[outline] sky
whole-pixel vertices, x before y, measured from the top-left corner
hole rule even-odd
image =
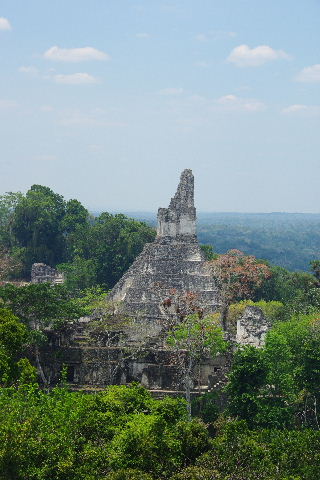
[[[32,184],[46,185],[67,198],[77,198],[89,209],[112,211],[156,211],[159,206],[166,207],[174,193],[182,170],[190,167],[195,175],[196,205],[199,211],[270,212],[320,212],[320,0],[310,0],[131,0],[0,0],[0,194],[9,191],[27,191]]]

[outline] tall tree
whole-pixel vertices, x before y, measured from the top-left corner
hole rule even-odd
[[[260,287],[265,280],[271,276],[270,268],[265,264],[261,263],[253,256],[248,256],[237,250],[230,250],[225,254],[219,255],[218,258],[210,262],[212,273],[217,280],[220,291],[222,306],[221,316],[224,329],[227,329],[227,325],[228,309],[230,304],[236,301],[251,298],[255,290]]]
[[[191,418],[191,392],[193,385],[197,382],[200,389],[201,381],[201,362],[207,357],[214,357],[226,351],[228,344],[224,339],[224,335],[219,322],[217,322],[213,315],[204,315],[202,306],[199,303],[197,294],[191,292],[181,293],[174,289],[169,292],[170,296],[165,298],[160,306],[161,310],[165,314],[167,335],[166,342],[174,351],[175,362],[178,362],[181,374],[181,378],[185,389],[185,397],[187,402],[189,415]]]
[[[15,239],[12,230],[14,218],[14,212],[17,205],[21,200],[23,198],[23,194],[19,192],[15,193],[9,192],[5,194],[0,196],[0,247],[5,250],[9,250],[13,247],[15,243]]]
[[[37,284],[31,284],[19,287],[8,283],[0,288],[0,300],[6,308],[10,308],[15,315],[30,329],[29,342],[34,354],[38,371],[43,383],[46,384],[47,380],[41,364],[40,351],[39,347],[45,343],[47,339],[46,334],[46,327],[53,326],[59,327],[68,321],[79,317],[88,313],[87,305],[92,299],[82,302],[77,299],[72,297],[64,285],[52,285],[49,283],[41,283]]]
[[[20,245],[25,248],[24,255],[24,263],[26,271],[30,270],[32,262],[43,262],[54,266],[63,259],[64,253],[64,242],[63,231],[61,225],[62,220],[65,214],[65,204],[63,197],[53,192],[50,188],[39,185],[33,185],[30,189],[17,205],[15,209],[13,227],[13,231]]]
[[[121,214],[113,215],[104,211],[96,220],[90,231],[84,247],[85,251],[85,258],[95,260],[97,267],[97,283],[104,284],[110,288],[117,282],[132,263],[136,257],[142,250],[145,243],[154,240],[155,235],[155,231],[150,227],[144,223],[129,218]]]

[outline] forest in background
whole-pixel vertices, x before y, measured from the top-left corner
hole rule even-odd
[[[273,265],[277,265],[292,271],[309,271],[310,262],[320,257],[320,214],[294,213],[284,213],[280,212],[268,213],[211,213],[197,212],[197,226],[199,243],[212,245],[216,253],[225,253],[231,249],[238,249],[249,255],[253,255],[258,258],[267,260]],[[156,218],[154,214],[145,212],[128,212],[127,215],[155,226]]]

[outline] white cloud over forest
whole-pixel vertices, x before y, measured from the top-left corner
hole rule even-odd
[[[311,66],[303,68],[298,74],[296,77],[296,81],[308,83],[319,83],[320,81],[320,64],[316,64]]]
[[[43,55],[44,58],[52,61],[71,62],[75,63],[80,62],[86,61],[95,60],[101,61],[110,60],[111,57],[106,53],[92,47],[70,48],[61,48],[57,46],[53,46],[46,51]]]
[[[239,67],[253,67],[260,66],[268,62],[280,59],[288,59],[291,57],[283,50],[275,50],[267,45],[261,45],[251,49],[248,45],[243,44],[233,49],[227,59],[228,62],[233,64]]]

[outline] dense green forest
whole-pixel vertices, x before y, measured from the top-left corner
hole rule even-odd
[[[273,265],[235,250],[220,255],[214,253],[241,246],[230,238],[224,246],[204,249],[222,292],[224,309],[215,315],[231,332],[247,304],[260,307],[272,325],[263,348],[238,347],[220,334],[199,311],[182,319],[168,330],[168,349],[176,342],[191,355],[199,353],[199,338],[208,343],[212,352],[225,348],[232,361],[227,383],[222,390],[193,397],[190,416],[186,399],[166,397],[157,400],[139,385],[109,387],[91,394],[69,390],[66,370],[62,370],[60,384],[53,389],[45,388],[38,350],[47,344],[47,326],[57,331],[67,327],[73,319],[90,314],[105,301],[107,292],[127,269],[146,242],[153,240],[155,233],[150,226],[121,214],[102,213],[94,217],[76,200],[66,200],[46,187],[35,185],[24,195],[17,193],[4,194],[0,199],[0,480],[315,480],[320,478],[320,261],[315,250],[302,268],[310,272],[294,272],[278,265]],[[20,282],[28,279],[32,262],[45,262],[66,273],[65,285],[35,284]],[[282,214],[270,214],[261,228],[261,215],[252,216],[243,232],[255,231],[281,232],[280,221],[271,218],[282,218]],[[307,230],[313,225],[311,238],[320,238],[316,215],[305,222],[292,221],[291,232],[306,247]],[[212,231],[212,215],[200,221],[200,237],[203,244],[212,242],[201,237],[201,228]],[[230,214],[229,228],[234,225],[234,237],[240,225],[238,215]],[[222,216],[215,224],[218,231],[225,221]],[[296,259],[300,252],[296,242]]]
[[[231,249],[236,248],[249,255],[268,260],[271,264],[281,266],[292,271],[308,271],[310,262],[320,257],[320,214],[270,213],[200,213],[198,215],[198,237],[200,242],[204,244],[211,244],[217,253],[224,253]],[[145,221],[151,225],[155,226],[156,222],[154,213],[137,213],[131,212],[129,216]]]
[[[83,288],[98,284],[102,285],[106,288],[111,288],[129,267],[146,242],[154,239],[155,233],[153,229],[141,222],[130,219],[121,214],[113,215],[107,212],[102,213],[96,217],[91,216],[87,209],[77,200],[65,201],[63,197],[44,186],[34,184],[25,195],[18,193],[9,193],[0,197],[0,249],[12,258],[12,278],[21,279],[29,279],[32,263],[41,261],[66,273],[68,286],[75,288]]]

